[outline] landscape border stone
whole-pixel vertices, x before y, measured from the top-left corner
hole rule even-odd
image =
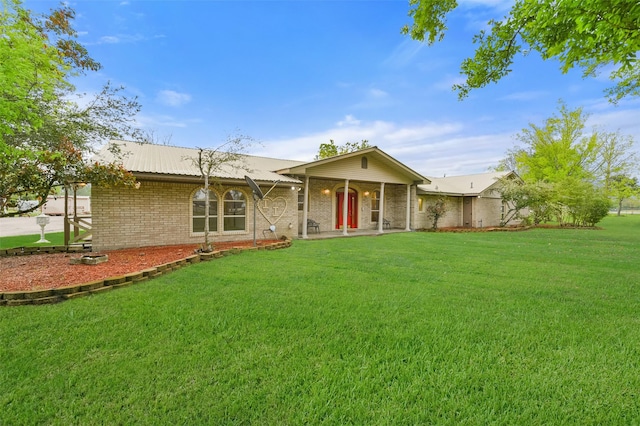
[[[9,292],[0,293],[0,306],[15,306],[51,304],[89,295],[98,294],[115,289],[128,286],[160,276],[189,265],[201,262],[241,253],[245,251],[262,250],[273,250],[291,247],[291,240],[286,240],[256,247],[236,247],[229,249],[191,255],[182,259],[135,272],[80,284],[42,290]],[[34,251],[24,247],[12,249],[0,250],[0,256],[29,255],[44,253],[78,252],[78,250],[69,251],[67,247],[36,247]]]

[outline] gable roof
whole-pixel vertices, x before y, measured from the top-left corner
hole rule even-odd
[[[192,160],[198,157],[198,149],[127,141],[111,141],[96,154],[93,161],[106,162],[118,162],[126,169],[138,177],[157,178],[168,177],[186,180],[200,179],[201,173]],[[292,167],[303,163],[299,161],[277,159],[247,155],[241,155],[238,163],[224,164],[214,173],[214,177],[220,179],[244,179],[244,175],[249,175],[253,180],[269,182],[300,183],[297,179],[279,174],[275,171],[283,168]],[[117,145],[123,157],[119,160],[110,150],[113,145]]]
[[[428,183],[429,179],[405,165],[376,147],[371,147],[364,149],[322,159],[311,162],[303,163],[278,170],[278,173],[297,175],[314,175],[314,170],[319,170],[326,166],[337,163],[347,161],[356,157],[367,156],[385,166],[396,171],[408,181],[415,183]]]
[[[461,196],[478,196],[498,183],[500,179],[515,177],[519,179],[518,175],[511,170],[506,172],[492,172],[477,174],[437,178],[430,178],[431,183],[418,185],[418,194],[439,194]]]

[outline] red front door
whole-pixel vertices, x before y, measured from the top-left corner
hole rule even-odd
[[[346,223],[348,228],[357,228],[357,192],[353,190],[349,190],[347,201],[348,202]],[[337,212],[336,229],[342,229],[344,221],[343,215],[345,198],[344,196],[344,192],[336,192],[337,200]]]

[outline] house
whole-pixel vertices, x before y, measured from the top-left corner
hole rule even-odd
[[[345,236],[358,229],[381,233],[390,228],[408,231],[425,227],[424,203],[439,192],[430,179],[411,169],[376,147],[311,162],[305,162],[244,155],[238,163],[224,165],[214,173],[209,195],[210,216],[209,227],[213,241],[221,242],[252,239],[254,234],[261,238],[306,238],[313,233],[331,231]],[[93,250],[102,250],[138,246],[202,243],[204,234],[205,196],[201,174],[192,161],[199,154],[197,149],[133,142],[113,141],[123,154],[122,166],[134,174],[140,186],[136,188],[93,186],[92,195]],[[489,197],[490,184],[484,190],[463,195],[459,191],[451,192],[451,198]],[[266,196],[261,200],[254,198],[245,176],[256,182]],[[107,145],[97,155],[96,160],[108,162],[117,160]],[[471,226],[476,226],[476,216],[472,216]],[[461,203],[459,212],[465,211]],[[477,182],[478,188],[485,184]]]
[[[510,171],[506,172],[491,172],[479,174],[438,178],[430,178],[430,183],[417,185],[418,213],[415,224],[419,228],[431,228],[432,222],[426,213],[426,206],[438,197],[445,196],[447,204],[446,214],[438,222],[438,227],[469,227],[476,228],[500,226],[508,209],[501,196],[500,189],[505,180],[521,180],[515,172]]]

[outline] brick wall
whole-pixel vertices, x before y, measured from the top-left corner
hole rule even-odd
[[[92,207],[93,247],[94,251],[130,247],[181,244],[198,244],[203,242],[203,234],[191,232],[191,196],[201,185],[194,184],[142,181],[139,189],[119,187],[107,188],[95,186],[92,189]],[[211,234],[211,242],[245,240],[253,239],[253,199],[247,186],[226,186],[217,191],[219,199],[219,231]],[[268,229],[271,224],[276,225],[276,233],[278,237],[286,236],[292,238],[295,232],[297,201],[295,193],[288,188],[277,188],[270,193],[267,201],[260,204],[261,210],[257,210],[256,220],[257,238],[263,239],[263,230]],[[222,196],[229,189],[237,189],[244,192],[247,201],[246,216],[246,231],[222,232]],[[272,239],[272,233],[267,236]]]
[[[447,227],[455,227],[462,226],[462,197],[446,197],[446,211],[443,217],[439,218],[438,223],[438,228]],[[420,197],[424,198],[424,208],[416,214],[416,229],[430,229],[433,225],[432,219],[428,217],[426,210],[427,206],[434,203],[437,198],[435,195],[421,195]]]

